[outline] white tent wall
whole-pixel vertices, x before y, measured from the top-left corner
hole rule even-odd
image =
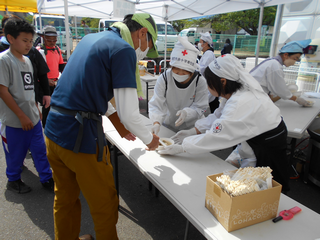
[[[313,39],[320,38],[320,4],[319,0],[307,0],[307,1],[289,4],[285,4],[283,14],[282,22],[280,30],[279,40],[276,47],[277,51],[286,43],[297,40],[301,40],[309,38]]]
[[[169,21],[189,18],[210,15],[225,13],[257,8],[260,8],[262,14],[264,7],[300,1],[311,1],[309,0],[174,0],[170,1],[158,0],[125,0],[128,2],[136,4],[136,13],[140,12],[149,13],[156,18],[165,21]],[[77,0],[69,1],[65,0],[67,3],[69,16],[78,16],[98,18],[105,18],[112,17],[113,7],[113,2],[105,0]],[[49,13],[55,13],[64,14],[64,0],[47,1],[49,0],[38,0],[38,2],[43,1],[44,3],[39,11]],[[261,28],[262,22],[261,23],[262,16],[260,16],[259,33]],[[258,49],[260,45],[260,41],[257,41]],[[257,50],[256,57],[257,59],[259,54]]]

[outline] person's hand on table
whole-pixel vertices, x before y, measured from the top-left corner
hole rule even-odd
[[[129,141],[135,141],[136,139],[136,137],[133,133],[129,133],[125,136],[123,137]]]
[[[152,133],[157,135],[159,133],[160,129],[160,123],[158,122],[154,122],[152,128],[151,129],[151,133]]]
[[[299,97],[295,100],[299,105],[304,106],[308,106],[309,105],[308,101],[307,101],[303,98]]]
[[[146,150],[150,150],[148,151],[155,150],[157,147],[158,149],[159,143],[159,139],[160,139],[157,135],[153,134],[153,138],[152,140],[147,146]]]
[[[164,149],[163,150],[159,150],[158,153],[162,155],[174,155],[179,154],[184,152],[182,145],[174,144],[169,146],[164,147]]]
[[[176,116],[178,116],[180,117],[176,120],[175,125],[175,126],[179,126],[184,123],[187,116],[187,111],[183,110],[179,110],[178,112],[177,110]]]
[[[192,128],[188,130],[182,130],[177,133],[173,136],[172,135],[171,139],[174,140],[175,144],[182,144],[182,143],[184,139],[185,138],[190,136],[195,135],[197,134],[196,129],[197,128]]]

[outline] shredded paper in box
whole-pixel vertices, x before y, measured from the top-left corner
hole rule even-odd
[[[217,182],[216,183],[225,191],[230,195],[234,197],[253,192],[267,189],[272,188],[272,176],[271,174],[272,170],[268,167],[249,167],[245,168],[241,168],[234,172],[224,172],[224,174],[216,178]]]

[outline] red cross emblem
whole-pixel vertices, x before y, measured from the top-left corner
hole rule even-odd
[[[222,129],[222,125],[219,123],[215,124],[215,125],[213,129],[213,132],[216,133],[222,132],[221,131]]]
[[[186,50],[185,50],[182,52],[183,56],[184,56],[188,54]]]

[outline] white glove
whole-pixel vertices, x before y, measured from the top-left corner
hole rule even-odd
[[[160,129],[160,124],[156,123],[152,126],[151,130],[151,134],[152,133],[156,135],[159,133]]]
[[[176,120],[175,125],[176,127],[177,125],[177,127],[184,123],[185,120],[187,116],[187,111],[183,110],[179,110],[176,114],[176,116],[181,116]]]
[[[309,104],[306,100],[300,97],[298,97],[298,99],[297,97],[295,101],[300,105],[304,106],[308,106]]]
[[[195,128],[192,128],[188,130],[182,130],[177,133],[173,136],[170,138],[174,140],[175,144],[182,144],[182,143],[184,139],[184,138],[194,135],[198,134],[197,133]]]
[[[168,146],[164,147],[164,149],[157,152],[160,154],[165,155],[175,155],[181,153],[185,152],[184,151],[182,146],[180,145],[175,144]]]

